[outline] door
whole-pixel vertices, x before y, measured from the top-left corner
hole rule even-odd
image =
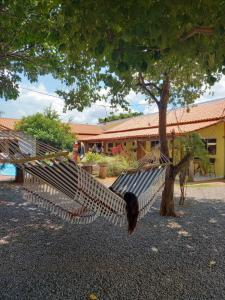
[[[145,151],[144,151],[146,148],[146,141],[137,141],[137,160],[141,159],[144,155],[145,157]]]

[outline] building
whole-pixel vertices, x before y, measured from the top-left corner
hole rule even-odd
[[[168,111],[167,118],[167,131],[168,139],[170,139],[174,131],[176,136],[183,135],[192,132],[198,132],[204,141],[208,150],[213,168],[213,172],[216,177],[225,178],[225,99],[219,99],[193,105],[190,109],[184,108],[172,109]],[[90,137],[81,138],[87,148],[95,143],[99,143],[103,144],[105,153],[111,154],[113,148],[119,145],[125,146],[128,150],[133,151],[139,160],[145,153],[145,150],[150,151],[153,147],[159,143],[158,129],[159,123],[158,113],[154,113],[152,114],[129,118],[120,124],[111,128],[107,129],[101,134]]]
[[[71,127],[71,132],[75,134],[78,140],[82,140],[86,138],[92,138],[103,133],[104,131],[100,126],[96,125],[83,124],[79,124],[69,123],[70,129]]]
[[[198,132],[204,141],[209,153],[211,161],[213,165],[212,172],[217,178],[225,178],[225,99],[219,99],[193,105],[188,111],[186,108],[173,109],[167,112],[167,131],[168,139],[171,139],[172,133],[175,132],[175,136],[183,135],[192,132]],[[138,160],[144,155],[146,150],[149,151],[159,143],[158,130],[158,113],[152,114],[139,116],[121,120],[114,121],[103,124],[95,125],[77,124],[69,123],[72,132],[77,136],[78,140],[84,142],[86,150],[90,148],[95,144],[103,145],[104,153],[111,154],[113,149],[120,145],[133,152]],[[18,119],[0,118],[0,124],[13,130]],[[198,166],[197,159],[194,163],[194,168]]]
[[[97,125],[79,124],[69,123],[70,129],[71,127],[71,132],[75,134],[78,140],[84,139],[85,138],[94,137],[94,136],[102,134],[104,131],[101,127]],[[0,118],[0,125],[4,126],[12,130],[15,128],[15,124],[19,121],[19,119],[5,118]]]

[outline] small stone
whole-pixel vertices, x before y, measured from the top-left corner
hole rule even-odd
[[[97,296],[93,293],[91,293],[88,298],[88,300],[98,300]]]

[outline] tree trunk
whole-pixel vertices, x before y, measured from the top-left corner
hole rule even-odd
[[[167,76],[165,80],[164,79],[163,87],[160,100],[158,104],[159,114],[159,128],[160,148],[161,152],[169,158],[169,150],[167,138],[167,106],[169,99],[169,79]],[[162,193],[162,197],[160,211],[160,215],[165,216],[176,216],[175,210],[174,197],[174,184],[175,180],[174,171],[174,167],[171,165],[169,165],[166,173],[165,184],[164,189]]]
[[[16,171],[15,182],[18,183],[23,183],[24,181],[24,173],[22,169],[17,167],[16,166]]]
[[[162,197],[160,209],[160,215],[163,216],[176,216],[174,200],[174,186],[175,178],[174,173],[173,166],[169,166],[166,173],[165,184],[164,189],[162,193]]]
[[[167,138],[167,107],[169,100],[170,82],[168,74],[164,74],[164,78],[162,88],[157,86],[157,89],[160,93],[160,100],[152,93],[151,89],[148,88],[149,84],[145,83],[143,75],[139,72],[139,84],[143,89],[143,90],[149,94],[150,98],[154,100],[158,107],[159,111],[159,129],[160,149],[161,153],[169,158],[169,150]],[[175,210],[174,197],[174,184],[176,176],[184,165],[186,165],[191,158],[190,154],[187,154],[176,166],[172,165],[168,166],[166,173],[165,184],[164,191],[163,189],[160,211],[161,216],[176,216]]]
[[[169,152],[167,138],[166,128],[167,126],[167,103],[164,104],[160,104],[159,107],[159,129],[160,147],[161,153],[162,153],[168,157],[169,157]]]

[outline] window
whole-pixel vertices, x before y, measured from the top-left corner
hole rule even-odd
[[[124,146],[126,146],[126,142],[124,142]]]
[[[112,148],[113,147],[113,143],[108,143],[108,148]]]
[[[205,148],[207,149],[209,154],[212,155],[216,155],[216,139],[203,139],[204,145],[205,143]]]
[[[154,148],[159,145],[159,140],[152,140],[151,143],[151,148]]]

